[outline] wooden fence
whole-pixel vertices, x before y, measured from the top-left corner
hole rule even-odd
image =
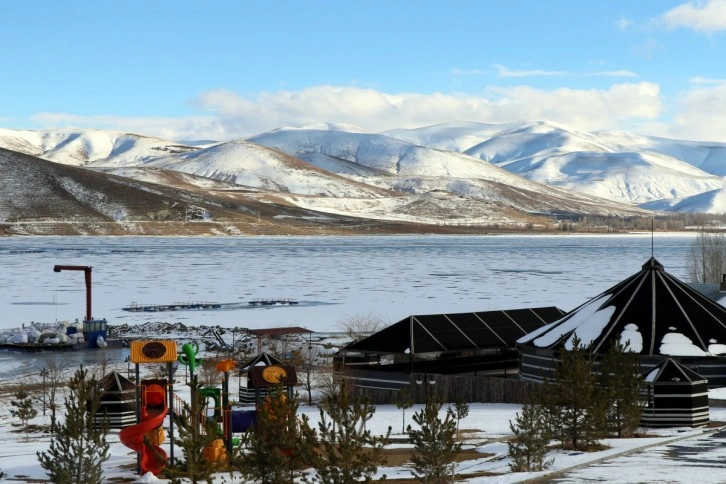
[[[369,383],[363,384],[363,380],[358,378],[355,371],[345,373],[344,378],[350,381],[354,395],[367,397],[372,404],[396,404],[400,389],[409,389],[414,403],[424,403],[431,394],[436,393],[441,397],[443,402],[453,402],[459,399],[471,403],[526,403],[531,393],[539,384],[531,382],[522,381],[516,378],[501,378],[467,375],[445,375],[421,374],[399,375],[400,381],[405,378],[409,380],[408,384],[394,386],[386,385],[376,386]],[[366,380],[370,380],[370,372],[366,372]],[[381,372],[390,378],[391,375]]]

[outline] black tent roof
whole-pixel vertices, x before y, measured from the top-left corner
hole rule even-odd
[[[707,379],[669,357],[668,359],[651,370],[645,377],[645,381],[656,383],[660,382],[675,383],[682,383],[705,382]]]
[[[412,315],[364,339],[346,346],[343,352],[354,351],[381,353],[412,353],[417,354],[439,352],[472,351],[499,348],[513,348],[517,339],[546,324],[562,317],[565,312],[555,307],[536,308],[481,312],[425,315]]]
[[[590,344],[594,352],[607,351],[611,343],[616,337],[623,343],[628,342],[631,350],[644,355],[688,356],[707,356],[726,353],[726,308],[666,272],[663,265],[652,257],[642,266],[640,271],[570,312],[562,318],[520,339],[517,343],[536,347],[553,349],[570,346],[575,335],[586,345]]]
[[[106,394],[113,392],[123,392],[133,390],[136,388],[135,383],[114,370],[109,373],[101,380],[100,384]]]
[[[253,357],[240,365],[240,373],[251,372],[253,367],[260,366],[280,366],[285,364],[281,360],[270,354],[265,352],[263,352]]]

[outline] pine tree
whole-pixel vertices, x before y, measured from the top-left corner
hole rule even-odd
[[[457,398],[453,405],[449,407],[449,411],[456,419],[456,435],[459,440],[460,437],[460,420],[466,418],[469,413],[469,404],[460,397]]]
[[[407,389],[401,389],[398,393],[398,397],[395,403],[396,407],[402,410],[402,433],[405,433],[405,410],[413,406],[413,400],[410,391]]]
[[[186,478],[195,484],[201,482],[211,482],[212,474],[220,468],[220,464],[205,458],[205,450],[211,446],[215,440],[223,437],[219,435],[217,423],[210,419],[202,419],[202,406],[203,396],[199,393],[200,386],[196,375],[192,375],[189,383],[190,391],[190,403],[185,405],[185,411],[181,414],[174,413],[175,422],[178,432],[174,439],[175,446],[181,448],[183,459],[174,459],[170,466],[165,469],[165,475],[175,482],[180,482],[179,478]]]
[[[269,394],[257,408],[257,421],[253,431],[245,435],[243,440],[245,451],[234,457],[233,467],[251,479],[269,484],[291,483],[295,477],[301,474],[300,470],[312,463],[316,445],[315,431],[310,427],[307,416],[303,415],[299,422],[297,416],[298,403],[296,397],[288,397],[282,382],[272,388]]]
[[[109,457],[109,444],[106,439],[109,427],[107,418],[97,418],[101,393],[97,380],[88,376],[88,371],[81,366],[76,372],[69,382],[69,393],[65,400],[65,420],[61,423],[53,422],[53,427],[56,431],[51,440],[49,449],[45,452],[37,452],[39,463],[49,476],[52,482],[68,484],[99,484],[103,482],[103,472],[102,465]]]
[[[603,391],[597,386],[597,376],[594,371],[594,358],[588,347],[584,347],[576,336],[570,350],[563,349],[560,353],[560,359],[555,366],[554,380],[544,382],[538,399],[543,405],[548,424],[555,438],[559,440],[564,448],[579,450],[587,450],[598,443],[598,439],[604,434],[606,402]]]
[[[443,421],[439,418],[439,414],[442,404],[438,396],[434,395],[428,399],[424,408],[414,414],[412,418],[421,429],[409,429],[409,436],[414,445],[415,450],[412,456],[412,461],[414,465],[413,475],[424,484],[442,484],[450,481],[449,466],[455,462],[456,457],[460,450],[461,444],[457,443],[455,438],[456,426],[454,415],[449,411]]]
[[[320,406],[319,434],[320,438],[319,448],[320,454],[314,465],[318,476],[311,481],[329,484],[344,484],[354,482],[370,482],[375,474],[379,465],[384,464],[386,460],[382,453],[384,446],[388,444],[391,430],[390,426],[386,436],[374,436],[365,426],[375,412],[375,408],[364,399],[356,399],[352,396],[348,384],[342,383],[336,397],[327,397]]]
[[[615,341],[601,360],[600,373],[600,383],[607,400],[607,427],[610,432],[617,434],[618,438],[633,435],[639,424],[643,410],[640,396],[643,385],[643,381],[639,371],[639,355],[620,343]]]
[[[511,460],[510,467],[513,472],[533,472],[545,470],[552,464],[553,460],[545,460],[551,434],[548,427],[542,407],[530,404],[524,404],[521,413],[516,414],[514,422],[510,421],[510,428],[514,435],[513,439],[508,442],[508,449]]]
[[[21,422],[25,435],[26,441],[28,441],[28,422],[37,416],[38,412],[34,407],[30,394],[25,389],[20,389],[15,394],[15,399],[11,399],[10,405],[15,408],[10,409],[11,416],[18,418]]]

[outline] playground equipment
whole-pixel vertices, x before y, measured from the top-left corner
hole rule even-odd
[[[177,356],[175,340],[153,340],[149,341],[133,341],[131,345],[130,360],[136,364],[136,423],[120,430],[120,439],[123,444],[137,452],[137,466],[140,473],[151,472],[156,475],[164,469],[168,461],[174,462],[174,422],[199,432],[217,432],[219,437],[203,450],[203,456],[208,462],[219,463],[227,461],[235,444],[234,433],[248,431],[256,426],[257,418],[257,405],[265,405],[265,397],[269,396],[271,389],[282,381],[287,388],[287,398],[292,398],[292,388],[297,382],[295,367],[290,365],[276,364],[261,366],[246,366],[249,377],[248,388],[254,392],[256,405],[253,409],[233,410],[229,398],[229,374],[235,367],[234,359],[222,360],[216,366],[217,371],[224,374],[223,388],[197,386],[197,378],[193,373],[202,360],[197,357],[199,345],[188,343],[182,345],[181,353]],[[139,363],[166,363],[168,375],[174,374],[172,364],[176,361],[188,367],[192,382],[192,402],[201,402],[201,405],[190,405],[173,393],[173,380],[145,380],[139,384]],[[169,457],[160,446],[166,440],[162,425],[169,414]]]
[[[243,364],[239,372],[240,383],[239,388],[239,400],[241,404],[254,406],[250,408],[242,408],[238,410],[230,410],[230,433],[245,432],[254,428],[257,424],[257,408],[260,404],[264,404],[264,398],[269,395],[270,389],[282,380],[287,388],[288,397],[292,397],[293,388],[297,383],[297,374],[294,366],[285,364],[280,360],[266,353],[261,353]]]
[[[136,424],[132,425],[121,430],[119,434],[121,442],[128,447],[137,452],[137,472],[142,473],[150,472],[156,475],[166,466],[168,456],[173,462],[174,454],[173,436],[174,432],[173,406],[168,405],[173,397],[173,380],[146,380],[139,383],[140,372],[139,365],[145,363],[167,363],[167,374],[173,374],[172,363],[177,360],[176,342],[172,340],[154,340],[152,341],[132,341],[130,347],[130,361],[135,362],[136,390]],[[171,438],[169,457],[160,445],[166,440],[162,426],[167,415],[170,415],[169,433]]]
[[[199,346],[197,344],[186,343],[182,345],[181,353],[178,357],[178,361],[189,368],[189,372],[193,375],[196,368],[201,362],[201,359],[197,358],[197,355],[199,351]]]
[[[167,390],[167,380],[144,380],[141,385],[140,422],[122,429],[119,434],[120,441],[125,445],[138,453],[140,457],[140,467],[142,473],[150,472],[156,475],[167,465],[167,453],[159,446],[164,442],[165,437],[162,425],[168,413]]]

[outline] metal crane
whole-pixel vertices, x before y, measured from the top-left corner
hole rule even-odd
[[[60,272],[64,270],[69,270],[84,271],[85,275],[86,293],[86,316],[85,321],[92,321],[92,308],[91,303],[92,299],[91,286],[91,278],[92,266],[59,265],[55,265],[53,269],[55,273],[56,272]]]

